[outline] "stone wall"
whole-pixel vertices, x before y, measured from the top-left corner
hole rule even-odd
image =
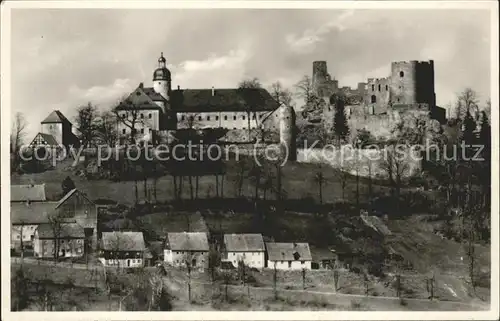
[[[372,150],[364,149],[355,149],[347,145],[339,149],[328,148],[320,149],[298,149],[297,156],[297,161],[307,163],[317,163],[326,164],[338,169],[349,172],[354,175],[357,173],[361,176],[365,177],[369,176],[370,172],[372,177],[383,178],[387,178],[387,171],[383,168],[387,166],[388,159],[395,155],[387,149]],[[417,174],[421,171],[421,161],[419,160],[417,152],[411,149],[404,149],[401,153],[396,155],[401,155],[399,163],[403,165],[406,169],[403,173],[402,177],[408,177]]]

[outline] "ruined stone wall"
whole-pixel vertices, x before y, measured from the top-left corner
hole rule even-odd
[[[326,164],[335,168],[343,170],[355,175],[357,174],[361,176],[366,177],[370,175],[375,178],[387,178],[387,159],[393,155],[388,149],[371,150],[367,149],[355,149],[351,147],[345,146],[340,149],[327,148],[323,149],[298,149],[297,154],[297,162],[318,163]],[[403,173],[402,177],[409,177],[417,174],[421,172],[421,162],[417,153],[407,148],[405,151],[401,153],[400,164],[405,164],[406,169]]]
[[[367,90],[365,94],[364,102],[369,106],[373,114],[377,114],[385,112],[390,101],[390,88],[391,78],[369,78],[367,85]]]

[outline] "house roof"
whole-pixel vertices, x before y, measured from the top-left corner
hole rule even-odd
[[[42,138],[46,143],[47,145],[51,146],[55,146],[59,145],[59,144],[56,139],[53,135],[39,132],[34,138],[32,141],[32,143],[36,140],[38,136],[42,137]]]
[[[46,201],[45,184],[40,184],[34,185],[31,184],[27,185],[11,185],[11,202],[39,201]]]
[[[51,112],[41,123],[61,123],[66,122],[70,124],[72,123],[58,110],[55,110]]]
[[[163,101],[164,99],[161,95],[155,92],[153,88],[150,87],[144,88],[141,83],[129,96],[116,107],[117,110],[133,110],[137,109],[148,110],[154,109],[164,111],[155,101]]]
[[[271,96],[268,91],[262,88],[245,88],[241,89],[235,88],[229,89],[214,89],[212,94],[212,89],[180,89],[172,91],[171,103],[173,111],[182,112],[204,112],[217,111],[221,112],[242,111],[246,111],[249,109],[252,111],[271,111],[278,108],[278,104]]]
[[[48,223],[48,217],[55,209],[57,202],[33,202],[28,204],[19,202],[20,203],[11,203],[11,224],[33,224]]]
[[[308,243],[266,243],[269,260],[274,261],[307,261],[312,260],[311,254]]]
[[[180,233],[168,233],[168,241],[166,247],[172,250],[189,251],[208,251],[209,249],[208,241],[206,233],[198,232],[182,232]]]
[[[90,202],[93,203],[84,193],[76,189],[73,189],[67,193],[64,197],[60,199],[55,208],[57,208],[67,201],[73,194],[78,193],[82,195],[84,197]]]
[[[144,238],[142,232],[120,232],[115,231],[111,232],[102,232],[102,246],[103,250],[114,251],[144,251],[146,247],[145,246]]]
[[[317,261],[326,260],[332,260],[336,258],[337,254],[332,250],[327,248],[323,248],[315,247],[311,246],[310,249],[313,260]]]
[[[54,239],[56,234],[57,238],[85,238],[84,229],[79,225],[74,223],[68,224],[61,224],[60,228],[54,228],[54,225],[44,223],[39,225],[37,229],[38,238],[43,239]]]
[[[261,234],[224,234],[224,241],[225,247],[227,251],[236,252],[264,251],[265,251],[264,241]]]

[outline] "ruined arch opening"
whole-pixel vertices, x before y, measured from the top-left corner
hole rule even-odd
[[[401,76],[399,77],[404,77],[404,72],[402,71],[400,71],[399,75]]]
[[[371,103],[376,103],[376,97],[377,96],[373,95],[371,97]]]

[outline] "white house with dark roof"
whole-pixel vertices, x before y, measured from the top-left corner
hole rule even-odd
[[[267,268],[275,268],[281,270],[300,270],[305,269],[310,270],[311,268],[312,257],[308,243],[278,243],[270,242],[266,243],[267,257]]]
[[[53,258],[56,250],[58,250],[58,258],[71,257],[82,257],[85,252],[85,236],[84,229],[79,225],[75,223],[67,224],[51,224],[45,223],[39,225],[35,232],[33,244],[34,252],[34,257],[47,258]]]
[[[238,266],[239,262],[243,262],[247,266],[257,268],[263,268],[265,265],[265,248],[263,238],[261,234],[224,234],[224,260],[231,262],[234,267]]]
[[[183,232],[179,233],[168,233],[164,253],[164,261],[173,266],[180,267],[185,267],[189,265],[193,268],[202,270],[208,268],[209,248],[207,234],[202,232]]]
[[[142,232],[120,232],[115,231],[111,232],[103,232],[101,240],[101,251],[99,260],[101,261],[103,265],[108,267],[133,268],[143,267],[145,264],[145,260],[146,248],[144,238]]]

